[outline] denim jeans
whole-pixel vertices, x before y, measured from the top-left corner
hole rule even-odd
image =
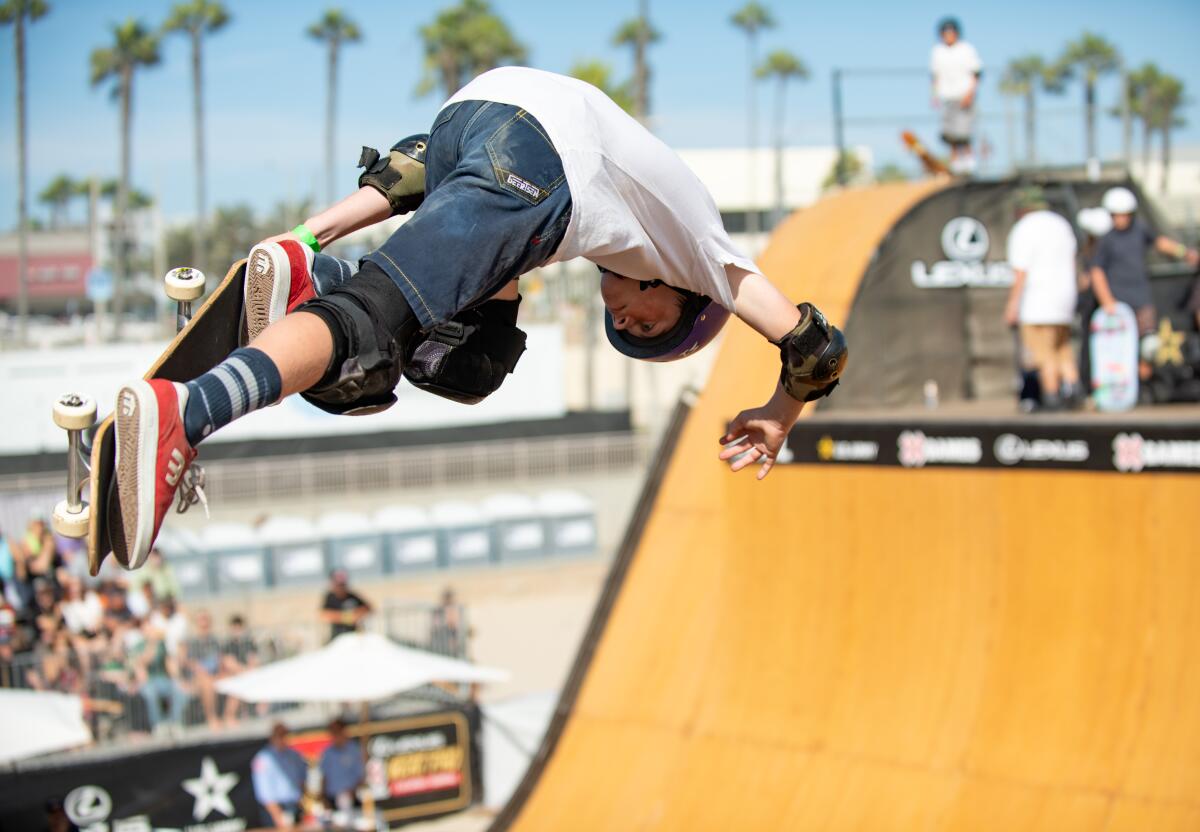
[[[383,245],[363,258],[376,264],[397,283],[423,328],[430,328],[487,299],[511,280],[549,260],[563,237],[570,218],[571,200],[560,157],[536,119],[515,106],[483,101],[462,101],[445,108],[433,123],[426,155],[426,195],[423,204]],[[327,262],[321,272],[339,267]]]
[[[155,729],[163,720],[165,716],[161,701],[164,696],[170,700],[170,721],[181,726],[188,697],[173,679],[167,676],[153,675],[147,677],[139,692],[146,704],[150,730]]]

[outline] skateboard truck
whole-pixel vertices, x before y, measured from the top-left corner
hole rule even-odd
[[[52,528],[64,537],[81,538],[87,535],[91,507],[82,501],[82,489],[88,478],[88,467],[82,443],[83,433],[94,425],[97,412],[95,400],[81,394],[71,393],[63,396],[55,402],[53,409],[53,421],[68,432],[68,474],[66,499],[57,504],[52,515]]]
[[[177,302],[176,331],[180,331],[185,327],[192,317],[192,303],[203,295],[205,287],[205,276],[200,270],[189,267],[178,267],[167,272],[164,278],[166,295]]]

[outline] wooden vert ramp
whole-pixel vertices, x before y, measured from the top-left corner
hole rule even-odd
[[[708,385],[682,423],[676,444],[665,448],[606,588],[542,750],[494,829],[535,830],[1132,830],[1200,828],[1200,552],[1194,517],[1200,477],[1175,474],[1139,476],[1059,471],[933,470],[779,465],[764,482],[726,472],[715,458],[724,421],[740,408],[760,403],[774,376],[775,351],[743,327],[731,326]],[[791,297],[813,299],[837,321],[845,319],[863,269],[883,234],[932,186],[901,185],[840,194],[787,221],[760,262]]]

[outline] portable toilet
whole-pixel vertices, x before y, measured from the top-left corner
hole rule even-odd
[[[490,524],[478,505],[464,501],[443,501],[434,505],[430,513],[437,529],[446,565],[455,566],[487,564],[492,558],[492,538]]]
[[[597,526],[594,504],[590,498],[575,491],[561,490],[545,491],[537,497],[536,504],[547,528],[547,549],[550,554],[589,554],[595,552],[597,545]]]
[[[375,576],[385,572],[385,551],[384,540],[372,520],[365,514],[353,512],[329,512],[318,518],[317,530],[325,539],[328,550],[331,568],[344,570],[351,576]]]
[[[164,528],[155,542],[155,547],[159,549],[172,570],[179,584],[181,596],[185,598],[196,598],[210,594],[213,590],[213,579],[208,555],[198,534],[185,529]]]
[[[406,505],[383,507],[375,513],[372,519],[384,542],[389,570],[396,573],[436,569],[442,562],[439,552],[439,536],[428,511],[422,508]]]
[[[329,572],[323,539],[315,524],[305,517],[280,515],[270,518],[258,528],[260,541],[267,547],[275,586],[291,586],[318,583],[324,580]]]
[[[210,565],[214,591],[220,593],[229,590],[258,590],[270,585],[270,574],[266,551],[253,527],[242,523],[213,523],[203,527],[200,533],[201,549],[206,552]]]
[[[482,506],[484,514],[492,525],[495,559],[508,562],[543,556],[546,552],[546,531],[534,499],[522,494],[496,494],[484,500]]]

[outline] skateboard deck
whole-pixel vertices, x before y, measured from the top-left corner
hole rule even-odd
[[[231,266],[227,274],[145,374],[145,380],[160,378],[178,382],[189,381],[210,370],[238,347],[242,323],[243,285],[245,259]],[[91,510],[88,521],[87,546],[90,572],[96,576],[105,557],[115,551],[112,542],[115,534],[121,534],[123,519],[115,487],[115,442],[114,419],[111,413],[98,426],[93,436],[90,463],[89,489]],[[119,556],[114,555],[123,566],[128,566]]]
[[[908,149],[918,157],[927,173],[935,175],[947,175],[951,172],[944,162],[932,154],[914,132],[906,130],[901,133],[902,141]]]
[[[1132,309],[1124,303],[1118,303],[1115,313],[1109,314],[1101,308],[1095,311],[1090,320],[1090,357],[1093,398],[1098,409],[1102,411],[1122,411],[1132,409],[1138,400],[1138,327],[1136,317]]]

